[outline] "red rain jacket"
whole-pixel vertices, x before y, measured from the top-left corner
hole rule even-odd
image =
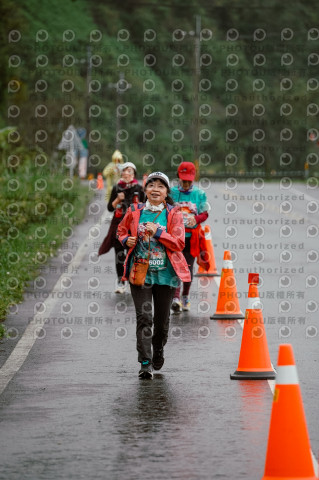
[[[167,204],[166,210],[167,212],[167,231],[158,228],[154,236],[159,241],[165,246],[168,257],[178,277],[184,282],[190,282],[191,278],[188,266],[182,251],[185,245],[185,230],[183,222],[183,217],[178,207],[174,207]],[[139,204],[137,205],[131,205],[128,209],[117,230],[117,237],[124,247],[129,236],[137,236],[137,231],[141,212],[144,208],[146,204]],[[127,254],[124,265],[124,273],[122,280],[128,280],[130,259],[132,253],[135,247],[131,247]]]

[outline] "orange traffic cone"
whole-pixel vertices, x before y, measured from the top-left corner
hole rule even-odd
[[[214,253],[212,241],[211,231],[209,225],[205,225],[204,228],[205,242],[206,246],[205,251],[201,252],[200,255],[202,261],[207,262],[207,267],[206,271],[203,266],[199,266],[198,270],[195,276],[208,276],[212,277],[215,276],[219,276],[216,266],[215,258]]]
[[[97,176],[97,189],[103,189],[104,187],[103,178],[101,173],[100,172]]]
[[[279,345],[277,376],[271,414],[265,470],[262,480],[285,480],[289,479],[300,480],[317,480],[311,453],[311,449],[306,422],[302,399],[292,346],[288,344]]]
[[[259,274],[251,273],[248,277],[249,288],[248,297],[248,305],[245,316],[239,360],[237,369],[234,373],[230,375],[230,379],[274,379],[276,375],[270,360],[266,335],[263,319],[258,290]]]
[[[222,319],[243,319],[244,317],[240,309],[236,285],[236,282],[233,270],[233,265],[231,259],[231,252],[226,250],[224,253],[224,259],[218,296],[217,306],[216,311],[214,315],[209,318],[218,320]]]

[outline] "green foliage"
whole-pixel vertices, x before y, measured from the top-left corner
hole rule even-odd
[[[0,324],[0,339],[7,336],[6,332],[6,328],[1,322]]]
[[[90,155],[95,157],[89,170],[98,173],[108,162],[115,147],[116,126],[127,132],[126,140],[121,139],[119,148],[143,171],[154,164],[168,171],[174,170],[179,159],[193,161],[195,139],[202,129],[199,153],[209,155],[212,160],[203,169],[205,174],[227,169],[226,155],[232,154],[238,158],[232,170],[252,170],[254,154],[263,155],[262,171],[285,169],[281,159],[282,154],[291,154],[290,170],[302,170],[309,154],[318,154],[318,145],[307,138],[309,129],[317,127],[318,114],[307,114],[307,105],[317,104],[317,89],[307,89],[307,80],[317,77],[317,65],[309,63],[309,55],[316,52],[318,40],[309,38],[309,31],[318,24],[319,13],[315,1],[280,4],[274,0],[264,3],[194,0],[187,2],[152,2],[127,0],[117,3],[108,1],[70,0],[19,0],[14,3],[14,17],[11,13],[12,0],[4,0],[2,10],[2,37],[7,42],[2,54],[8,56],[20,53],[21,66],[9,69],[7,62],[2,64],[5,80],[14,79],[20,84],[17,91],[8,93],[0,103],[19,106],[21,115],[14,119],[21,135],[32,145],[38,144],[50,158],[59,143],[63,130],[70,124],[100,132],[101,140],[89,142]],[[195,58],[195,41],[190,32],[195,30],[195,15],[201,15],[201,29],[213,34],[200,40],[200,52],[212,61],[202,65],[199,79],[211,84],[206,90],[196,91]],[[8,31],[16,26],[22,35],[20,42],[7,43]],[[115,88],[121,71],[130,87],[118,95]],[[201,112],[198,117],[195,109],[206,104],[212,109],[209,115]],[[46,130],[47,140],[39,143],[36,134],[38,130]],[[117,125],[116,110],[118,103],[128,107],[122,111]],[[40,105],[45,105],[48,113],[41,117],[36,109]],[[176,40],[173,33],[177,30],[186,32],[182,40]],[[63,112],[65,104],[73,107],[73,114],[66,116]],[[172,62],[176,55],[184,58],[184,63],[178,66]],[[93,91],[87,93],[87,80],[95,81]],[[255,131],[265,131],[263,140],[256,139]],[[183,113],[175,116],[172,110],[177,104]],[[310,173],[317,171],[318,161],[313,160]],[[290,140],[283,139],[281,132],[287,133],[292,132]],[[174,91],[174,81],[182,84],[180,91]],[[284,31],[293,32],[291,39],[282,35]],[[174,139],[174,130],[179,130],[181,139]],[[238,83],[234,89],[228,88],[229,81]],[[285,55],[292,55],[292,62],[285,62]],[[289,88],[284,85],[287,78],[292,82]],[[88,63],[88,57],[94,58],[90,69]],[[264,88],[257,88],[258,83],[264,82]],[[7,91],[7,82],[1,90]],[[148,140],[147,133],[155,138]],[[93,109],[88,118],[90,105]],[[1,124],[8,123],[4,117]]]
[[[21,302],[26,286],[37,274],[43,264],[56,254],[58,248],[67,237],[71,228],[79,223],[85,214],[86,206],[91,195],[86,187],[81,184],[79,179],[66,177],[60,170],[54,171],[53,165],[38,168],[34,160],[39,153],[43,153],[39,148],[34,150],[26,148],[20,141],[18,145],[13,145],[5,141],[9,134],[16,131],[11,127],[0,131],[0,154],[2,158],[0,169],[0,285],[0,320],[4,318],[10,305]]]
[[[66,239],[65,235],[68,235],[68,231],[79,223],[85,214],[88,197],[87,189],[80,185],[79,182],[75,182],[73,190],[73,204],[74,210],[69,209],[70,213],[61,213],[63,204],[71,205],[69,203],[65,203],[63,199],[56,199],[57,208],[49,215],[34,220],[29,218],[27,223],[22,224],[19,229],[11,223],[10,227],[0,241],[0,254],[1,258],[0,275],[0,319],[4,318],[10,305],[21,302],[27,283],[35,277],[43,265],[52,257],[56,254],[58,248]],[[59,179],[57,179],[56,188],[59,184]],[[62,212],[69,211],[65,207]]]

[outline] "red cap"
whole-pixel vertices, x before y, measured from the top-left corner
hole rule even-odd
[[[183,162],[179,165],[178,169],[177,174],[178,172],[178,177],[182,180],[189,181],[193,181],[195,178],[196,174],[196,170],[194,164],[190,162]]]

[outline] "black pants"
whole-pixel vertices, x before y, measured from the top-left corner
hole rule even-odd
[[[195,259],[196,258],[192,256],[190,252],[190,241],[191,237],[186,237],[185,240],[185,246],[182,252],[187,262],[191,276],[191,282],[193,278],[193,267]]]
[[[125,250],[121,243],[116,239],[114,246],[115,252],[115,259],[116,271],[118,279],[120,282],[124,272],[124,265],[126,254],[125,255]]]
[[[192,256],[190,252],[190,238],[192,237],[186,237],[185,240],[185,246],[182,252],[187,262],[188,266],[191,276],[191,281],[189,282],[184,282],[183,285],[182,295],[184,296],[188,296],[193,278],[193,264],[194,266],[195,257]],[[176,288],[176,297],[180,298],[180,295],[181,287]]]
[[[167,285],[147,285],[142,287],[130,284],[131,292],[135,307],[137,324],[136,327],[137,349],[138,353],[138,361],[148,360],[152,361],[152,345],[154,350],[159,350],[164,347],[167,342],[169,329],[170,313],[170,309],[175,289]],[[154,318],[152,315],[152,298],[154,302]],[[154,332],[151,331],[154,324]]]

